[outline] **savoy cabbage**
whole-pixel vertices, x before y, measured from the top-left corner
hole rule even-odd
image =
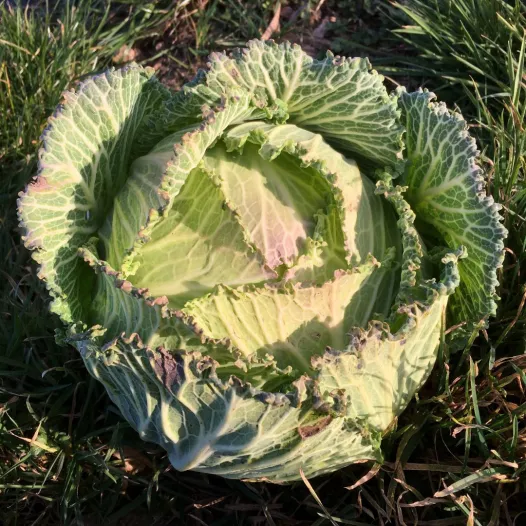
[[[67,94],[44,134],[39,174],[20,197],[19,210],[26,246],[32,250],[53,300],[50,308],[67,324],[66,340],[79,350],[91,374],[103,383],[115,404],[143,439],[163,445],[173,466],[236,478],[284,481],[326,473],[358,460],[381,459],[381,438],[429,375],[446,328],[449,345],[460,347],[496,310],[497,268],[502,264],[504,232],[495,202],[485,195],[475,145],[462,118],[436,102],[429,91],[389,93],[367,60],[333,57],[315,61],[295,45],[254,42],[230,55],[213,53],[207,69],[175,94],[161,85],[150,70],[133,65],[89,78]]]

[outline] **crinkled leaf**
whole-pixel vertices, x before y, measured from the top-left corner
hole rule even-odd
[[[134,211],[137,215],[133,220],[134,224],[144,223],[142,227],[136,234],[135,240],[131,247],[127,248],[121,267],[126,274],[136,273],[139,262],[140,252],[152,233],[169,215],[169,211],[191,172],[199,166],[206,152],[217,140],[227,127],[238,122],[251,113],[252,109],[248,95],[243,93],[232,93],[230,97],[222,100],[215,110],[207,110],[200,125],[185,133],[180,138],[178,133],[163,140],[145,161],[148,169],[154,169],[156,179],[161,171],[159,187],[155,190],[161,205],[150,209],[146,218],[142,208]],[[112,239],[113,230],[106,242],[107,245],[119,246],[121,241]],[[178,139],[173,146],[173,156],[167,161],[169,148],[173,139]],[[116,200],[125,199],[127,195],[124,191]],[[142,191],[147,193],[151,191],[145,186]],[[131,240],[127,239],[126,245],[130,245]],[[144,195],[136,198],[147,199]],[[119,202],[120,206],[124,206],[123,202]]]
[[[266,265],[260,253],[247,243],[243,229],[218,185],[204,169],[196,168],[190,175],[179,193],[174,199],[167,215],[152,231],[148,241],[142,248],[136,260],[139,268],[131,278],[135,286],[148,288],[152,296],[168,296],[170,308],[182,308],[186,301],[206,294],[219,284],[234,286],[250,283],[260,283],[276,276]]]
[[[454,250],[463,244],[467,249],[467,257],[459,262],[460,285],[450,301],[448,311],[450,325],[464,324],[462,328],[453,334],[454,338],[464,342],[479,321],[484,321],[496,312],[496,288],[498,284],[496,270],[503,262],[503,239],[507,233],[501,224],[497,204],[484,193],[484,182],[476,162],[477,151],[475,141],[468,135],[465,122],[460,115],[450,113],[444,105],[433,103],[434,94],[427,92],[406,93],[402,91],[400,100],[406,129],[406,150],[407,162],[404,182],[408,185],[407,198],[420,222],[432,225],[447,246]]]
[[[281,366],[291,365],[301,371],[309,371],[311,355],[322,353],[327,346],[342,349],[348,344],[348,332],[351,327],[366,326],[376,300],[377,290],[381,285],[384,277],[377,262],[373,261],[352,271],[342,272],[332,280],[320,286],[303,284],[265,287],[233,290],[222,287],[216,292],[205,297],[194,300],[185,306],[185,312],[193,318],[206,334],[215,339],[229,338],[232,344],[247,356],[271,354]]]
[[[355,162],[346,158],[327,143],[322,136],[293,125],[275,125],[256,121],[239,125],[227,131],[224,140],[229,150],[241,150],[239,157],[233,157],[223,171],[232,181],[226,180],[225,184],[240,194],[237,200],[242,201],[242,197],[253,195],[242,214],[256,223],[262,215],[267,222],[280,222],[274,214],[253,213],[254,207],[262,207],[255,198],[261,193],[259,187],[251,188],[251,182],[256,178],[255,171],[264,172],[258,176],[265,186],[270,186],[267,180],[273,166],[282,164],[276,176],[277,181],[289,185],[282,191],[277,190],[273,195],[278,204],[287,203],[287,197],[291,194],[296,200],[289,205],[301,217],[312,217],[318,212],[317,221],[321,222],[314,236],[318,240],[325,235],[332,258],[343,257],[354,263],[367,260],[369,253],[382,260],[388,250],[394,247],[398,253],[400,249],[400,236],[396,226],[396,218],[391,206],[374,193],[374,184],[361,174]],[[234,163],[245,163],[256,162],[260,165],[241,181],[229,174],[235,171]],[[252,161],[257,157],[252,144],[259,145],[259,155],[268,162]],[[218,166],[214,155],[209,164]],[[289,229],[284,224],[282,238]],[[324,193],[326,202],[325,207],[322,199]],[[332,197],[328,201],[327,193]]]
[[[435,363],[442,327],[441,320],[447,304],[447,295],[437,296],[432,305],[422,308],[416,303],[411,309],[411,318],[412,329],[405,335],[394,337],[390,334],[388,326],[376,325],[372,326],[369,331],[354,331],[351,337],[351,344],[345,352],[328,353],[316,362],[320,367],[318,379],[322,396],[328,397],[330,393],[341,392],[342,396],[336,407],[345,407],[345,414],[354,419],[363,419],[373,428],[385,431],[397,415],[401,413],[429,375]]]
[[[79,249],[79,255],[90,267],[95,277],[95,286],[91,292],[91,299],[86,322],[91,326],[99,325],[105,329],[105,340],[108,341],[123,334],[130,335],[137,332],[144,341],[148,342],[158,329],[161,321],[161,305],[148,304],[145,298],[138,294],[131,294],[131,285],[123,280],[119,274],[106,263],[98,258],[94,251],[94,247],[86,246]]]
[[[115,268],[121,268],[124,258],[133,247],[138,234],[142,227],[146,224],[150,210],[159,208],[164,204],[159,192],[163,175],[169,162],[174,158],[174,145],[179,142],[185,134],[194,130],[197,126],[186,128],[163,139],[147,154],[135,160],[130,168],[128,179],[115,197],[113,203],[113,207],[99,231],[99,236],[103,243],[105,258]]]
[[[388,95],[383,83],[383,77],[371,70],[367,59],[334,57],[330,52],[324,60],[311,59],[299,46],[285,42],[279,45],[272,42],[250,41],[246,49],[234,51],[231,55],[213,53],[209,60],[210,71],[206,75],[206,83],[214,91],[218,93],[241,87],[253,94],[254,98],[268,101],[269,106],[277,106],[276,119],[282,122],[288,118],[290,122],[309,130],[320,133],[326,138],[335,142],[347,151],[358,153],[379,166],[395,164],[401,150],[402,128],[399,124],[396,99]]]
[[[238,214],[240,223],[246,231],[251,242],[260,249],[265,259],[271,268],[276,268],[283,263],[291,263],[302,253],[306,238],[314,233],[315,213],[326,208],[331,189],[315,169],[300,166],[299,160],[285,153],[272,161],[262,158],[258,153],[258,148],[252,144],[244,146],[243,155],[226,152],[225,148],[219,145],[208,151],[204,161],[207,169],[215,174],[228,202]]]
[[[316,397],[310,382],[302,378],[290,394],[274,394],[256,390],[234,378],[222,382],[216,375],[214,362],[196,353],[173,353],[160,349],[149,349],[136,339],[119,339],[103,350],[87,338],[76,343],[90,372],[105,385],[112,399],[132,426],[138,431],[143,439],[160,444],[167,450],[172,464],[179,470],[191,469],[233,478],[244,478],[284,482],[297,479],[301,467],[308,476],[315,476],[358,460],[380,459],[378,432],[345,418],[336,418],[315,409]]]
[[[216,359],[221,359],[221,363],[227,366],[235,360],[239,352],[234,352],[229,345],[219,341],[214,341],[204,336],[202,330],[180,313],[173,314],[167,309],[167,297],[151,297],[146,289],[137,288],[119,272],[115,270],[105,261],[98,258],[93,245],[97,238],[93,238],[89,244],[79,249],[79,255],[89,266],[95,275],[95,286],[91,292],[89,310],[87,320],[95,329],[96,337],[87,333],[93,344],[104,346],[121,337],[136,338],[145,344],[153,347],[160,346],[180,350],[197,351],[211,355]],[[73,325],[70,332],[74,336],[78,331],[78,325]],[[85,339],[81,333],[80,340],[73,338],[73,342]]]
[[[19,210],[26,246],[35,249],[33,256],[40,265],[40,277],[44,279],[54,299],[51,309],[69,323],[85,319],[85,303],[93,282],[92,274],[76,255],[77,249],[96,232],[112,204],[113,198],[125,183],[131,163],[155,144],[156,138],[151,134],[148,119],[161,110],[163,101],[169,97],[168,92],[151,76],[151,72],[135,66],[131,66],[117,71],[110,71],[90,78],[81,84],[75,93],[67,91],[64,95],[64,104],[52,119],[43,137],[39,174],[22,195],[19,202]]]

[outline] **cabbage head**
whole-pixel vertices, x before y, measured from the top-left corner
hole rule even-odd
[[[26,246],[31,249],[52,298],[51,308],[66,324],[65,340],[77,348],[91,374],[104,384],[113,402],[143,439],[165,447],[173,467],[242,479],[284,482],[330,472],[357,461],[382,459],[381,440],[431,372],[441,342],[458,349],[496,312],[497,268],[502,265],[504,231],[495,202],[485,195],[475,144],[462,117],[434,101],[434,93],[399,89],[390,95],[366,59],[340,58],[328,53],[324,60],[313,60],[296,45],[252,41],[245,50],[211,55],[207,69],[176,93],[165,88],[148,68],[132,65],[88,78],[65,97],[44,133],[38,175],[20,196],[19,211]]]

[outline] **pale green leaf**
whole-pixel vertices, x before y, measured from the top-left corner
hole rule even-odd
[[[143,296],[131,294],[131,285],[122,279],[120,275],[105,262],[99,259],[94,252],[94,247],[86,246],[79,249],[79,255],[84,262],[88,264],[95,278],[95,285],[90,294],[90,306],[86,321],[91,326],[99,325],[105,329],[104,339],[108,341],[123,334],[130,335],[136,333],[147,343],[159,328],[162,316],[160,305],[149,304]]]
[[[261,254],[246,241],[245,233],[219,187],[204,169],[198,168],[192,171],[184,185],[172,202],[170,210],[165,218],[157,224],[136,258],[137,270],[131,279],[136,286],[148,288],[152,296],[168,296],[171,309],[182,308],[186,301],[206,294],[219,284],[235,286],[266,281],[276,276],[265,264]]]
[[[137,163],[138,173],[134,174],[140,177],[143,170],[147,173],[142,185],[136,185],[132,192],[126,189],[118,195],[115,204],[115,211],[126,208],[132,214],[137,214],[132,220],[128,218],[128,222],[134,225],[143,224],[136,233],[134,243],[130,242],[132,229],[124,225],[117,228],[118,234],[111,230],[108,237],[103,230],[106,246],[124,248],[126,253],[116,250],[116,257],[122,262],[121,267],[127,275],[137,272],[138,260],[137,258],[155,228],[169,216],[169,211],[191,172],[200,165],[206,152],[217,140],[227,127],[245,118],[252,111],[248,95],[243,93],[232,93],[228,99],[224,99],[215,109],[206,111],[200,124],[183,134],[178,133],[170,135],[161,141],[155,149]],[[147,204],[137,209],[130,210],[126,203],[130,196]],[[126,219],[123,214],[113,213],[112,220],[122,222]],[[122,242],[116,236],[126,232],[126,242]],[[147,214],[148,204],[154,204]],[[148,184],[153,178],[153,187]],[[148,175],[153,177],[149,180]]]
[[[129,170],[129,176],[124,184],[114,199],[111,211],[107,216],[98,234],[103,243],[105,259],[115,268],[121,268],[124,259],[133,247],[139,232],[146,224],[151,209],[160,209],[164,202],[159,194],[162,177],[168,164],[174,157],[174,145],[182,140],[184,135],[194,130],[198,126],[194,126],[164,137],[150,152],[134,161]]]
[[[368,331],[354,331],[351,336],[351,344],[345,352],[327,353],[315,363],[320,367],[318,378],[321,394],[329,400],[330,394],[339,391],[344,393],[338,403],[338,407],[345,407],[345,414],[358,421],[362,420],[374,429],[385,430],[395,418],[401,413],[429,375],[435,363],[442,327],[442,320],[448,300],[447,295],[437,295],[432,305],[424,307],[414,304],[412,314],[412,328],[407,334],[396,337],[389,333],[389,326],[380,324],[372,325]]]
[[[366,326],[376,301],[377,291],[384,278],[378,263],[373,261],[354,270],[340,273],[334,279],[319,286],[303,284],[270,285],[264,287],[233,290],[222,287],[216,292],[188,303],[184,310],[203,329],[204,333],[215,339],[228,338],[234,346],[247,356],[254,354],[261,356],[272,355],[280,366],[291,365],[302,372],[311,369],[310,360],[313,355],[322,353],[327,346],[342,350],[349,342],[348,332],[352,327]]]
[[[290,208],[298,211],[303,218],[317,216],[317,231],[314,236],[318,240],[322,234],[332,252],[328,257],[344,259],[357,263],[365,261],[370,254],[381,260],[393,246],[400,256],[400,236],[396,226],[396,217],[392,208],[383,198],[375,195],[374,184],[366,177],[361,174],[357,165],[354,161],[345,157],[326,142],[322,136],[292,125],[274,125],[257,121],[251,121],[228,130],[224,137],[228,149],[242,152],[232,159],[224,171],[227,176],[235,180],[226,182],[233,190],[241,193],[239,181],[232,174],[235,163],[258,162],[257,170],[253,170],[246,176],[242,189],[247,188],[234,202],[241,202],[244,195],[254,195],[241,214],[250,216],[254,207],[263,206],[254,198],[262,193],[260,187],[251,188],[251,181],[258,177],[266,188],[272,186],[267,180],[275,165],[284,164],[275,177],[278,183],[289,186],[284,191],[274,191],[274,199],[280,200],[277,205],[287,202],[287,196],[295,196],[295,201],[290,203]],[[258,160],[252,144],[259,145],[258,153],[267,163]],[[273,214],[269,214],[265,221],[277,221]],[[291,229],[284,226],[282,237],[286,236]],[[219,166],[214,155],[209,165]],[[263,215],[254,213],[254,221]],[[306,228],[305,234],[313,235]],[[255,176],[256,171],[263,173]],[[322,199],[325,193],[325,204]]]
[[[332,197],[330,187],[321,175],[313,168],[300,166],[300,160],[289,154],[283,154],[271,161],[260,156],[256,145],[246,144],[242,153],[229,153],[220,144],[208,151],[204,160],[204,164],[208,171],[215,174],[227,201],[238,214],[240,223],[247,233],[248,238],[262,253],[269,266],[274,269],[283,263],[290,264],[302,253],[306,238],[314,233],[315,215],[327,207]]]

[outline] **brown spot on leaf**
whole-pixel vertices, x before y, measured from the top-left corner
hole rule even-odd
[[[181,385],[185,382],[184,364],[184,360],[179,356],[168,351],[161,347],[152,352],[152,363],[157,376],[166,387],[171,390],[173,385]]]
[[[167,296],[158,296],[160,297],[156,297],[152,302],[153,305],[157,305],[162,306],[167,305],[169,300],[168,300]]]
[[[332,420],[332,416],[329,415],[319,420],[313,425],[303,426],[298,427],[298,432],[302,439],[309,438],[317,434],[323,430],[329,425]]]
[[[170,196],[169,192],[161,190],[159,192],[158,190],[158,194],[164,201],[168,201],[170,200]]]

